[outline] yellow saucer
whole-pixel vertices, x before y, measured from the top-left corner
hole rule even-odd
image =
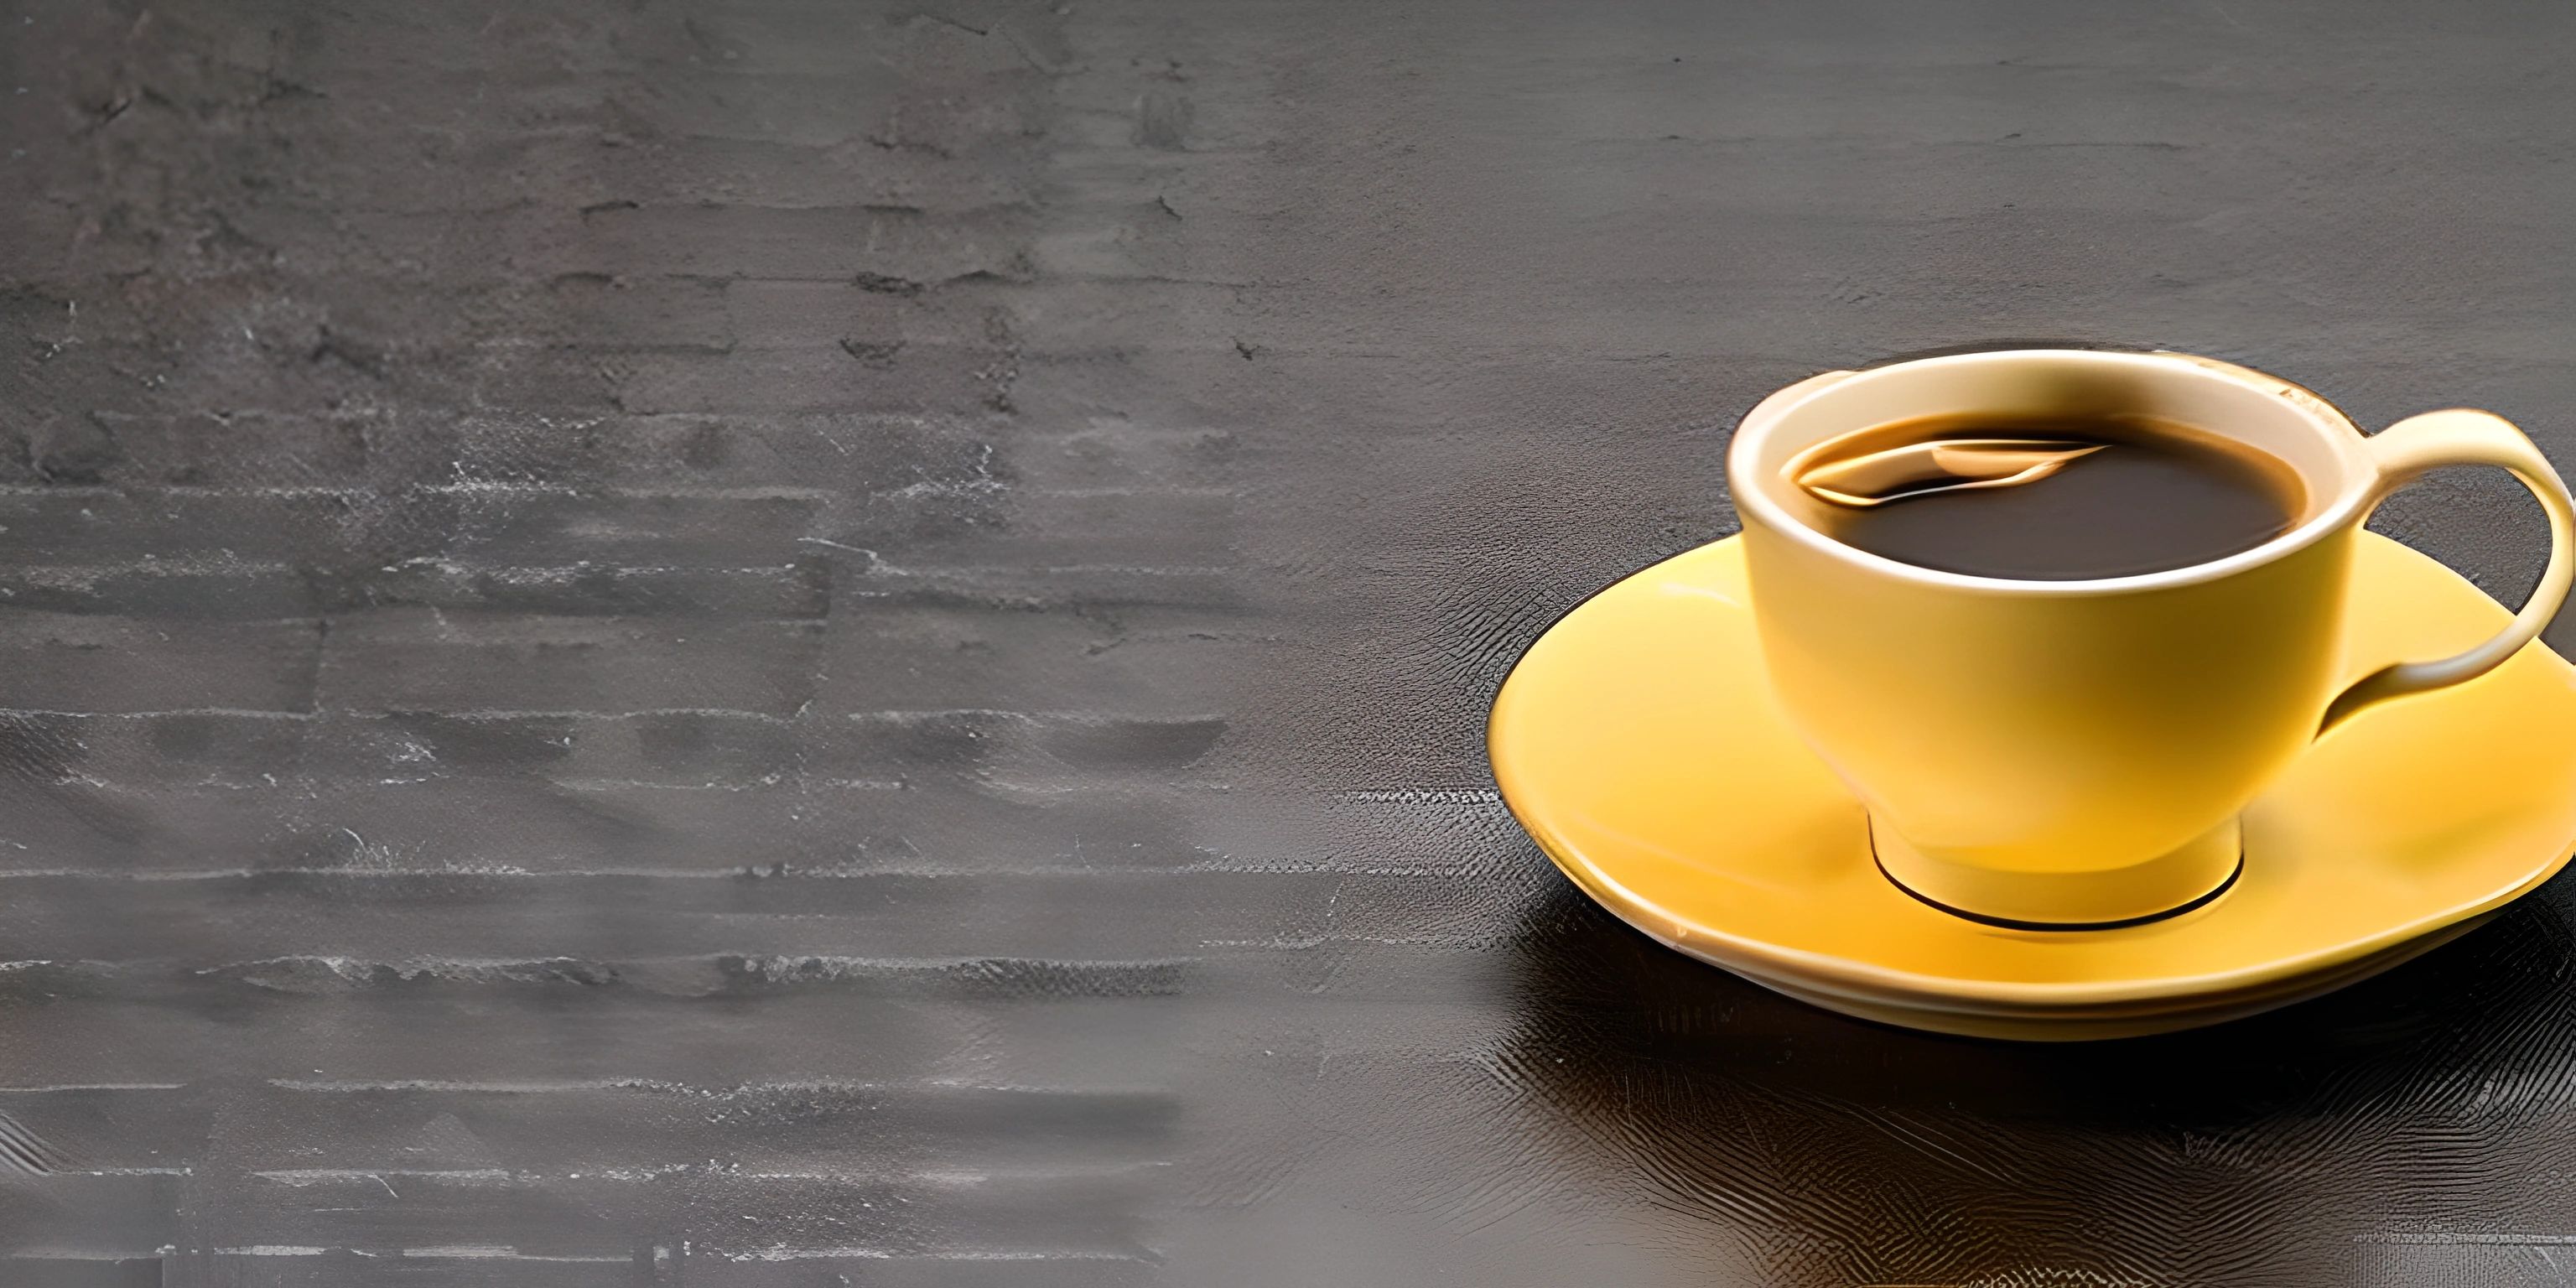
[[[1941,1032],[2051,1040],[2123,1036],[2214,1023],[2314,995],[2387,968],[2453,937],[2556,873],[2576,846],[2576,669],[2537,643],[2485,678],[2358,716],[2320,742],[2244,814],[2245,869],[2232,887],[2207,905],[2164,921],[2106,931],[2023,931],[1975,923],[1921,903],[1882,877],[1871,858],[1863,809],[1779,718],[1763,680],[1738,542],[1728,538],[1619,581],[1559,621],[1522,657],[1497,698],[1488,735],[1495,772],[1508,806],[1559,867],[1596,901],[1658,941],[1792,996],[1862,1017]],[[2509,614],[2438,562],[2366,533],[2355,562],[2344,671],[2354,678],[2397,660],[2444,656],[2491,636]]]

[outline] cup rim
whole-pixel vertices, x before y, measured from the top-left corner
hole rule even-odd
[[[1970,347],[1821,373],[1771,394],[1744,415],[1731,437],[1726,464],[1730,493],[1738,509],[1808,548],[1888,577],[1946,589],[2015,596],[2078,597],[2167,589],[2207,583],[2284,558],[2351,524],[2370,496],[2372,472],[2357,450],[2367,438],[2346,413],[2304,386],[2232,363],[2174,350],[2139,350],[2069,342],[2058,344],[2024,343],[2006,347]],[[2224,380],[2287,401],[2347,461],[2347,476],[2339,492],[2310,518],[2266,542],[2225,557],[2173,569],[2108,578],[2049,580],[1990,577],[1924,568],[1850,546],[1800,520],[1757,482],[1753,460],[1772,428],[1810,398],[1845,381],[1940,366],[1995,366],[2041,356],[2147,367],[2186,378]]]

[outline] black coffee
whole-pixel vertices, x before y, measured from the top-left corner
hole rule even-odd
[[[1947,418],[1880,427],[1809,458],[1803,475],[1826,530],[1838,540],[1868,552],[1929,569],[1994,578],[2064,580],[2121,577],[2193,566],[2250,549],[2290,530],[2304,506],[2304,487],[2291,466],[2259,449],[2200,430],[2164,423],[2088,421],[1994,423]],[[1814,482],[1855,478],[1873,481],[1879,490],[1858,497]],[[1862,463],[1835,473],[1837,457]]]

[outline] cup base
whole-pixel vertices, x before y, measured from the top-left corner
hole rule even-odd
[[[1872,851],[1883,876],[1921,902],[1966,919],[2009,928],[2060,931],[2124,928],[2179,915],[2212,902],[2232,886],[2244,864],[2240,823],[2232,818],[2166,855],[2124,868],[2066,873],[2013,872],[1927,856],[1872,820],[1869,831]]]

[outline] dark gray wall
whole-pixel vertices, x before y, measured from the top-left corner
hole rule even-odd
[[[2372,425],[2444,403],[2494,407],[2575,466],[2576,12],[2555,4],[1277,4],[10,0],[0,14],[0,1100],[49,1171],[0,1184],[0,1283],[20,1285],[1119,1285],[2576,1283],[2576,1015],[2567,888],[2378,983],[2277,1017],[2174,1040],[2046,1052],[1910,1036],[1821,1016],[1652,949],[1573,897],[1499,808],[1478,744],[1484,704],[1512,658],[1554,615],[1617,575],[1732,529],[1718,458],[1736,413],[1810,370],[1963,339],[2047,335],[2173,344],[2307,381]],[[2410,492],[2380,523],[2513,596],[2537,570],[2539,516],[2506,480],[2462,474]]]

